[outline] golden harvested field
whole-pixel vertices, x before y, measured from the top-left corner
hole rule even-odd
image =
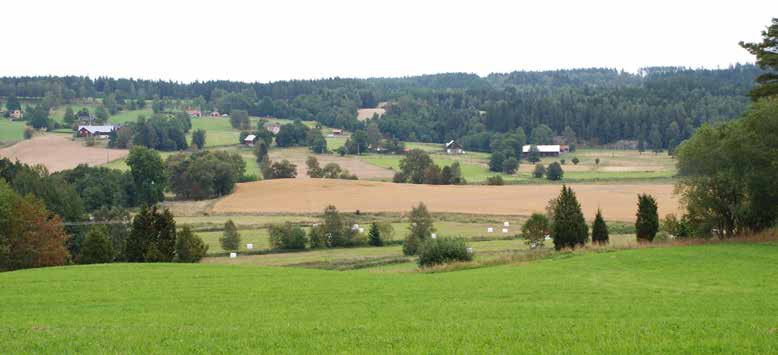
[[[17,160],[32,165],[42,164],[47,167],[50,172],[54,172],[73,168],[80,164],[97,165],[125,157],[129,151],[118,149],[108,149],[97,147],[86,147],[81,141],[73,141],[69,136],[52,134],[42,135],[29,140],[21,141],[14,145],[0,150],[0,157],[6,157],[12,160]]]
[[[218,214],[251,214],[284,212],[301,213],[318,213],[331,203],[342,211],[385,212],[405,212],[419,202],[424,202],[432,212],[503,215],[527,215],[545,210],[548,200],[559,194],[560,185],[523,185],[489,186],[476,185],[450,186],[400,184],[372,181],[355,181],[320,179],[281,179],[239,184],[234,193],[216,202],[210,212]],[[571,186],[576,193],[587,219],[593,219],[597,208],[601,208],[607,221],[634,221],[638,193],[649,193],[657,199],[660,216],[678,211],[678,199],[673,194],[673,184],[578,184]]]

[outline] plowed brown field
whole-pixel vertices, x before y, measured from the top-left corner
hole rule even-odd
[[[342,211],[385,212],[405,212],[419,202],[424,202],[432,212],[445,212],[470,214],[523,215],[544,211],[548,201],[559,194],[560,185],[462,186],[442,186],[403,184],[369,181],[354,181],[319,179],[281,179],[239,184],[234,193],[215,203],[211,212],[229,214],[252,213],[312,213],[321,212],[327,205],[332,204]],[[606,220],[634,221],[638,193],[649,193],[657,199],[660,216],[678,211],[678,199],[673,194],[673,184],[580,184],[571,186],[576,193],[587,219],[593,219],[596,209],[600,207]]]

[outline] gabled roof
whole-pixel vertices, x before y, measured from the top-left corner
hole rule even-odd
[[[252,134],[245,137],[244,141],[252,141],[252,143],[255,139],[256,141],[256,136]]]
[[[537,148],[539,152],[544,153],[558,153],[562,150],[560,150],[560,145],[536,145]],[[533,145],[524,145],[522,148],[522,152],[524,153],[528,153]]]
[[[78,130],[86,129],[88,132],[93,133],[109,133],[115,130],[117,127],[113,125],[94,126],[90,126],[88,125],[86,126],[80,126],[79,125]]]
[[[455,140],[452,140],[444,145],[447,147],[448,147],[455,142],[453,141]]]

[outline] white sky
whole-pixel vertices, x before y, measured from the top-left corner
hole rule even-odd
[[[699,1],[666,0],[622,1],[495,1],[489,0],[455,1],[396,0],[392,1],[231,1],[173,1],[159,0],[67,1],[13,0],[0,3],[3,33],[0,44],[0,68],[0,76],[33,75],[78,75],[167,79],[182,81],[221,79],[264,82],[288,79],[305,79],[337,76],[348,77],[397,76],[447,72],[472,72],[483,75],[493,72],[589,67],[613,67],[632,71],[645,66],[725,67],[736,62],[754,62],[751,56],[737,45],[739,40],[756,41],[773,16],[778,16],[778,0]]]

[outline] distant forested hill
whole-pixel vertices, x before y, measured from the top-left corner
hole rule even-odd
[[[716,70],[669,67],[645,68],[634,74],[612,69],[597,68],[533,72],[521,71],[491,74],[485,77],[464,73],[452,73],[395,78],[297,80],[268,83],[248,83],[229,81],[182,83],[167,81],[77,77],[0,77],[0,102],[14,96],[21,98],[40,98],[47,104],[60,104],[86,97],[109,97],[121,107],[138,100],[173,100],[204,111],[215,110],[228,113],[239,108],[252,114],[320,121],[325,125],[355,130],[364,128],[365,124],[356,119],[357,108],[374,107],[380,102],[389,102],[386,114],[376,121],[384,135],[404,140],[438,142],[459,138],[467,148],[488,151],[495,141],[506,135],[524,136],[531,141],[532,131],[540,125],[549,126],[555,135],[574,133],[578,140],[594,144],[605,144],[620,140],[659,140],[664,147],[673,146],[690,135],[701,123],[729,120],[743,112],[749,102],[746,96],[760,70],[752,65],[737,65]]]

